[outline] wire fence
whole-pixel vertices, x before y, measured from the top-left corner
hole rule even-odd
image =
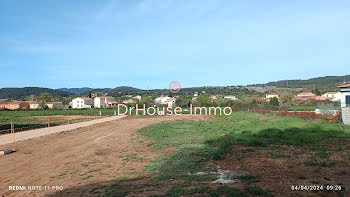
[[[98,116],[98,113],[94,113],[94,115],[92,116],[85,116],[88,118],[74,118],[74,116],[70,117],[71,116],[67,116],[66,119],[48,118],[47,120],[43,120],[42,123],[32,124],[24,124],[20,122],[22,121],[18,121],[12,120],[8,122],[10,123],[6,125],[2,125],[2,127],[8,127],[8,128],[0,130],[0,135],[18,132],[29,130],[42,128],[51,127],[62,125],[66,125],[90,120],[94,120],[103,116]]]

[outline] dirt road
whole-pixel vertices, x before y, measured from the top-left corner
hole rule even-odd
[[[53,190],[48,190],[48,187],[58,186],[64,189],[85,184],[90,183],[114,179],[121,177],[129,177],[138,176],[131,172],[139,171],[149,164],[150,160],[163,153],[154,151],[147,145],[147,140],[138,135],[136,131],[141,128],[146,126],[164,121],[170,121],[184,119],[197,119],[197,117],[186,115],[180,116],[154,117],[129,117],[104,123],[97,124],[87,127],[80,128],[67,132],[54,134],[47,136],[6,145],[1,145],[0,149],[17,147],[19,151],[11,154],[0,157],[0,192],[1,196],[42,196],[55,193]],[[10,191],[9,186],[41,186],[41,190],[31,191],[26,187],[26,191]]]
[[[2,135],[0,137],[0,145],[3,145],[13,143],[13,141],[17,142],[18,141],[22,141],[39,137],[54,134],[52,133],[57,133],[64,132],[72,130],[83,127],[89,126],[100,123],[116,120],[126,117],[122,115],[120,116],[114,116],[96,119],[97,120],[92,120],[78,123],[63,125],[53,127],[49,127],[37,129],[30,130],[16,133],[14,138],[12,134],[8,134]]]

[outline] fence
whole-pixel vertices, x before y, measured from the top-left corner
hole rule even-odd
[[[317,102],[315,105],[315,112],[318,114],[331,114],[335,115],[341,108],[341,106],[340,102]]]
[[[317,119],[325,121],[329,123],[338,123],[340,119],[340,111],[336,111],[338,112],[334,115],[331,114],[327,115],[322,114],[318,114],[314,112],[306,111],[289,111],[283,110],[279,111],[267,110],[254,109],[252,110],[248,110],[250,111],[257,112],[265,114],[270,114],[270,113],[281,116],[288,116],[286,117],[296,116],[305,120],[317,120]]]
[[[49,127],[52,127],[60,125],[70,124],[84,121],[89,119],[75,119],[68,115],[66,119],[67,120],[57,120],[53,118],[49,118],[41,123],[42,124],[16,124],[16,121],[12,120],[9,121],[9,126],[3,125],[1,126],[4,127],[8,127],[8,129],[4,129],[0,130],[0,135],[5,134],[12,133],[29,130],[34,129]],[[93,118],[94,120],[98,118],[98,114],[97,112],[93,114]],[[85,116],[88,117],[92,117],[90,116]]]
[[[342,119],[344,124],[350,125],[350,107],[344,107],[346,108],[342,108]]]

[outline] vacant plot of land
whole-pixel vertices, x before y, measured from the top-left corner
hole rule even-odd
[[[49,119],[51,126],[55,125],[68,124],[68,119],[70,123],[85,121],[93,118],[97,118],[100,110],[102,116],[110,116],[114,115],[115,109],[67,109],[63,110],[57,109],[51,109],[49,110],[34,110],[4,111],[0,111],[0,131],[6,130],[10,130],[11,126],[11,120],[14,120],[15,127],[18,131],[29,130],[25,128],[46,127]],[[2,134],[7,132],[0,132]]]
[[[185,118],[193,118],[188,116],[171,116],[173,117],[143,118],[127,118],[120,120],[99,124],[64,133],[56,134],[27,141],[19,142],[10,146],[18,148],[18,152],[0,157],[0,167],[3,171],[0,174],[0,194],[7,196],[26,196],[33,195],[42,196],[53,192],[51,191],[9,191],[8,186],[62,186],[66,188],[97,182],[110,180],[125,176],[131,177],[139,175],[133,173],[140,170],[147,164],[156,156],[161,154],[161,151],[154,152],[151,147],[147,147],[147,139],[144,139],[136,134],[137,129],[164,121],[170,121]],[[0,149],[10,148],[9,146],[0,146]]]
[[[6,174],[1,174],[0,190],[7,195],[40,195],[47,194],[51,196],[273,196],[349,196],[350,178],[350,127],[337,124],[330,124],[320,121],[305,121],[295,117],[282,117],[246,112],[241,112],[226,116],[211,117],[204,120],[192,121],[203,118],[203,116],[130,117],[121,120],[51,136],[17,144],[20,152],[1,158],[0,169],[8,169]],[[36,192],[8,191],[7,185],[29,185],[63,185],[64,190],[56,192],[44,191]],[[292,191],[292,186],[311,186],[315,191]],[[180,120],[171,122],[163,121]]]

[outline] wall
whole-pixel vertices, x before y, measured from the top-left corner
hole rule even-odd
[[[350,96],[350,88],[341,88],[341,89],[340,91],[342,95],[341,96],[341,107],[343,107],[341,108],[346,107],[346,102],[345,104],[346,96]]]
[[[350,125],[350,107],[345,107],[347,108],[342,108],[342,115],[343,123],[349,125]]]

